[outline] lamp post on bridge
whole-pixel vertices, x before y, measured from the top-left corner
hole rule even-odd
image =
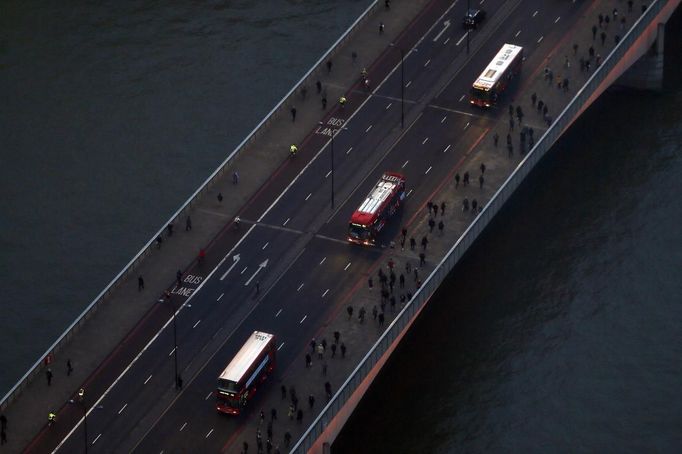
[[[331,133],[330,149],[331,161],[331,167],[330,171],[331,179],[331,208],[333,209],[335,204],[334,195],[334,139],[336,135],[342,130],[347,130],[348,128],[342,126],[338,128],[334,128],[332,124]],[[317,123],[321,126],[327,126],[321,121]]]

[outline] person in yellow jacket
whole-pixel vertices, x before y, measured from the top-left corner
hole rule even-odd
[[[290,154],[292,157],[295,156],[298,150],[297,146],[294,144],[293,143],[290,147]]]
[[[56,422],[56,414],[52,412],[49,412],[48,417],[48,425],[50,425],[50,426]]]
[[[339,99],[339,103],[342,108],[344,107],[347,101],[347,99],[346,97],[342,95]]]

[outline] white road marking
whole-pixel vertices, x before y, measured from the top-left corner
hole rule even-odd
[[[262,271],[268,265],[269,259],[265,259],[262,263],[259,264],[258,268],[252,275],[245,283],[246,284],[243,285],[248,286],[258,273]]]
[[[281,307],[275,315],[275,317],[277,317],[281,314],[282,310]]]
[[[371,130],[373,125],[370,125],[366,130],[365,132],[367,133]]]
[[[413,189],[409,189],[411,190],[407,193],[406,198],[410,196],[413,191]]]
[[[216,301],[220,301],[221,299],[224,295],[224,293],[221,293],[221,294],[217,299]]]
[[[441,124],[444,123],[447,117],[448,116],[444,116],[441,121]]]
[[[144,381],[143,385],[144,384],[146,385],[152,377],[152,375],[151,375]]]
[[[463,129],[465,130],[470,126],[470,122],[467,122],[467,123]]]
[[[302,324],[303,322],[307,317],[307,315],[306,315],[300,320],[299,324]]]
[[[213,392],[209,392],[207,396],[206,395],[205,400],[208,400],[213,394]]]
[[[538,13],[537,9],[532,15],[532,17],[535,17]]]
[[[265,250],[269,244],[269,242],[266,242],[262,248],[262,250]]]
[[[346,153],[346,154],[350,154],[351,150],[352,152],[353,147],[351,146]]]
[[[282,350],[280,349],[284,346],[285,342],[282,342],[277,349],[277,351]]]
[[[321,261],[319,264],[320,265],[322,265],[326,260],[326,255]]]
[[[237,254],[233,256],[233,263],[220,278],[221,281],[225,279],[225,278],[232,270],[237,264],[240,260],[240,256],[241,255]]]
[[[443,153],[447,152],[451,147],[451,145],[447,145],[443,151]]]
[[[284,221],[283,226],[286,226],[290,220],[290,218],[288,218]]]
[[[385,109],[387,110],[392,106],[392,102],[388,104]]]
[[[432,171],[432,166],[431,166],[425,171],[425,175],[429,173],[430,171],[431,169]]]
[[[542,41],[544,37],[542,35],[537,41],[538,44]]]
[[[328,178],[331,174],[332,173],[331,170],[325,175],[325,178]]]
[[[172,349],[168,356],[170,356],[168,357],[172,356],[176,349],[174,346],[174,349]]]
[[[310,193],[305,199],[306,202],[312,195],[312,193]]]
[[[302,282],[301,285],[298,287],[297,292],[301,290],[303,288],[304,284]]]
[[[520,35],[521,31],[522,30],[520,30],[516,32],[515,37],[518,37]]]
[[[449,37],[444,41],[443,45],[444,43],[444,45],[448,43],[450,39],[450,37]]]
[[[96,438],[93,440],[92,445],[94,445],[98,440],[101,436],[103,434],[99,433],[101,434],[98,434]]]
[[[330,289],[326,289],[324,293],[322,294],[322,298],[323,298],[328,294],[329,290]]]
[[[127,406],[128,405],[127,403],[123,405],[123,406],[118,412],[119,416],[122,413]]]
[[[243,275],[248,268],[248,266],[247,266],[241,271],[240,275]]]
[[[213,433],[214,429],[211,429],[206,435],[205,437],[206,439]]]
[[[427,139],[426,137],[422,143],[422,145],[424,145],[428,142],[429,138],[427,136]]]
[[[187,422],[185,422],[181,427],[179,431],[180,431],[180,432],[184,430],[184,429],[187,425]]]
[[[559,19],[560,21],[560,16],[558,16],[555,20],[554,22],[555,24],[558,23]]]
[[[407,160],[402,166],[401,168],[405,168],[406,166],[409,162],[409,160]]]
[[[467,33],[463,33],[465,34],[457,41],[456,46],[459,46],[466,37],[467,35]]]
[[[465,98],[466,94],[464,94],[459,98],[459,102],[462,102]]]
[[[408,81],[405,86],[405,88],[408,88],[411,84],[412,81]]]
[[[351,262],[350,262],[344,267],[344,271],[345,271],[351,266]]]
[[[443,29],[434,37],[433,42],[437,42],[440,38],[445,32],[449,27],[451,23],[450,22],[449,20],[445,20],[443,23]]]
[[[193,329],[195,328],[200,324],[201,320],[199,320],[194,324]]]
[[[427,67],[429,64],[431,60],[430,59],[426,61],[424,65],[424,67]]]

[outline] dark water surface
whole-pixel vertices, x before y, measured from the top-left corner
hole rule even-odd
[[[369,4],[371,0],[219,0],[196,2],[116,1],[86,2],[41,2],[33,0],[3,0],[0,4],[0,268],[0,392],[1,397],[201,183]]]
[[[661,95],[624,91],[606,93],[573,127],[524,184],[426,308],[372,386],[333,447],[335,453],[437,453],[496,452],[682,453],[682,168],[682,14],[668,25],[666,89]]]

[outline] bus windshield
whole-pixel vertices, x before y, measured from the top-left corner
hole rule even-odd
[[[370,238],[371,234],[369,230],[363,226],[358,224],[351,223],[349,229],[349,235],[354,238],[360,240],[367,240]]]
[[[220,379],[219,378],[219,383],[218,385],[220,390],[231,393],[236,393],[240,390],[239,389],[236,382],[230,380]]]

